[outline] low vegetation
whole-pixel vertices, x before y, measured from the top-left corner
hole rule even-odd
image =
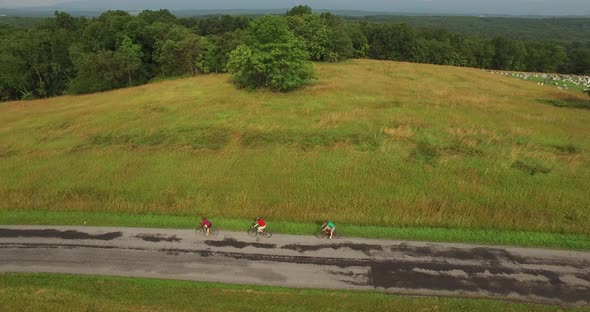
[[[314,65],[319,79],[312,86],[287,94],[275,94],[265,91],[244,92],[233,87],[227,75],[212,75],[157,83],[95,95],[63,97],[25,102],[11,102],[0,105],[0,206],[2,210],[66,211],[194,216],[197,212],[221,219],[247,219],[260,214],[271,220],[312,223],[327,217],[351,226],[410,227],[510,230],[590,235],[590,195],[586,186],[590,177],[588,125],[590,121],[588,110],[550,106],[537,100],[585,99],[585,95],[534,84],[473,69],[392,62],[357,60],[344,63]]]
[[[193,311],[251,311],[263,309],[270,311],[371,311],[379,310],[392,311],[554,311],[583,311],[583,308],[568,308],[477,299],[431,298],[407,297],[371,292],[295,289],[272,287],[232,285],[209,283],[131,278],[39,274],[0,274],[0,305],[7,311]]]

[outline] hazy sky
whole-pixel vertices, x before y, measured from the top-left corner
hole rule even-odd
[[[213,0],[77,0],[0,0],[0,7],[9,8],[29,6],[58,6],[65,9],[121,9],[125,10],[166,8],[171,10],[192,9],[271,9],[291,7],[298,4],[306,4],[317,9],[331,9],[399,12],[434,13],[477,14],[509,14],[520,15],[524,14],[565,15],[590,15],[590,0],[584,0]]]

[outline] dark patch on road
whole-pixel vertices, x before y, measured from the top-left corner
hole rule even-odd
[[[218,247],[231,247],[235,248],[242,249],[246,247],[251,247],[268,249],[272,249],[276,248],[276,244],[256,243],[244,242],[229,238],[225,238],[224,240],[218,241],[205,241],[205,244],[209,246]]]
[[[372,251],[383,251],[383,247],[380,245],[360,244],[350,243],[341,243],[339,244],[333,244],[311,245],[307,245],[291,244],[280,247],[283,249],[295,250],[301,253],[308,251],[316,251],[324,249],[332,249],[334,250],[342,248],[348,248],[356,251],[360,251],[370,257]]]
[[[448,259],[470,261],[481,261],[496,265],[500,265],[504,262],[518,264],[541,265],[566,266],[579,269],[584,269],[590,267],[590,263],[586,261],[582,260],[575,261],[571,259],[566,260],[554,259],[549,260],[541,258],[524,257],[513,254],[504,249],[490,247],[460,248],[448,248],[435,246],[419,247],[409,246],[403,243],[396,246],[390,246],[392,252],[398,252],[404,255],[415,257],[429,257],[433,259]]]
[[[134,237],[141,239],[145,241],[154,242],[159,242],[163,241],[170,242],[179,242],[182,240],[175,235],[171,236],[167,236],[162,234],[139,234]]]
[[[409,246],[403,243],[396,246],[391,246],[391,250],[394,252],[401,252],[407,255],[417,257],[449,258],[460,260],[476,260],[496,263],[504,261],[523,263],[525,259],[514,255],[505,250],[496,248],[486,248],[480,247],[468,249],[460,248],[423,247],[419,247]]]
[[[449,259],[469,261],[483,261],[492,264],[500,265],[502,262],[506,262],[518,264],[545,265],[568,266],[575,268],[582,269],[590,267],[590,263],[582,260],[578,261],[553,259],[550,261],[546,259],[540,259],[528,257],[522,257],[511,253],[504,249],[489,247],[461,248],[448,248],[436,246],[415,247],[402,243],[403,244],[388,247],[392,252],[396,252],[406,256],[417,257],[429,257],[433,259]]]
[[[136,250],[145,250],[147,249],[131,248],[122,248],[115,246],[99,246],[95,245],[75,244],[55,244],[33,243],[0,243],[0,249],[14,248],[19,249],[34,249],[38,248],[47,249],[70,249],[83,248],[106,249],[115,249]]]
[[[401,289],[425,289],[437,291],[476,292],[484,291],[491,294],[507,296],[512,293],[527,297],[536,297],[553,299],[571,303],[582,302],[587,302],[590,297],[590,288],[568,286],[559,279],[559,273],[543,270],[515,270],[504,268],[491,268],[431,263],[379,262],[373,262],[371,266],[374,287],[388,289],[392,288]],[[537,280],[519,280],[517,276],[510,276],[510,274],[525,274],[545,278],[549,281]],[[451,270],[463,271],[464,274],[453,275]]]
[[[91,234],[83,232],[73,230],[61,231],[53,229],[30,230],[16,229],[4,229],[0,228],[0,237],[4,238],[29,237],[56,238],[72,240],[112,240],[120,237],[123,235],[122,232],[111,232],[103,234]]]

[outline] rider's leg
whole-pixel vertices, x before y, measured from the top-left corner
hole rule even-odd
[[[209,236],[210,234],[210,230],[209,226],[206,225],[204,226],[206,230],[206,236]]]
[[[258,228],[258,232],[261,233],[263,232],[266,227],[266,225],[264,226],[259,226]]]
[[[333,238],[334,235],[335,227],[332,227],[330,230],[330,238]]]

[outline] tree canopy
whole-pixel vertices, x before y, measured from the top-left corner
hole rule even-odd
[[[297,5],[291,9],[285,14],[288,16],[300,16],[312,14],[312,8],[306,5]]]
[[[252,21],[245,35],[245,43],[239,46],[231,52],[227,69],[232,75],[233,80],[237,86],[252,89],[266,87],[275,91],[290,91],[308,83],[313,76],[313,72],[305,46],[289,29],[287,23],[283,18],[275,16],[263,16]]]

